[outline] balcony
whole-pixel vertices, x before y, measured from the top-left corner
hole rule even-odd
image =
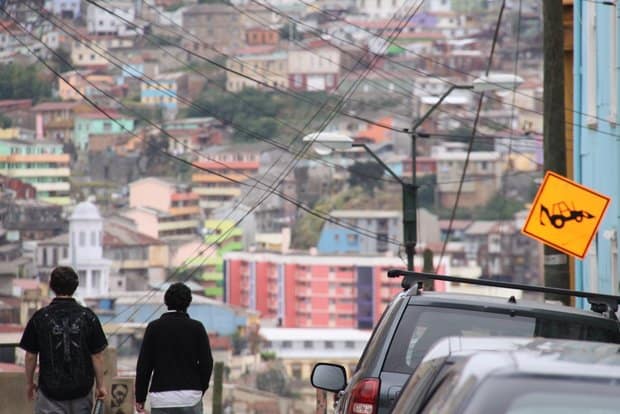
[[[312,295],[312,290],[309,288],[297,288],[295,291],[295,296],[298,297],[311,297]]]

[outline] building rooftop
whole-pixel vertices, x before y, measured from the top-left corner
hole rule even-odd
[[[36,112],[45,111],[68,110],[72,109],[81,104],[80,102],[74,101],[63,101],[61,102],[46,102],[35,105],[31,110]]]
[[[157,245],[165,244],[161,241],[117,223],[108,221],[104,225],[103,246],[106,247],[134,246]]]
[[[100,220],[101,216],[98,209],[95,204],[89,201],[85,201],[76,205],[70,217],[70,220]]]

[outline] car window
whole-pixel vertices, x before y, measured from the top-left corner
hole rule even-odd
[[[620,343],[620,329],[617,323],[607,320],[588,320],[585,318],[573,318],[570,322],[558,323],[558,321],[553,319],[539,319],[537,323],[535,336],[560,339],[579,339],[599,342],[614,343]]]
[[[441,382],[432,390],[427,403],[422,411],[425,414],[438,414],[444,412],[450,402],[450,395],[456,386],[459,379],[459,376],[455,371],[445,376]],[[399,414],[404,414],[411,411],[403,411]],[[398,414],[395,410],[394,414]]]
[[[506,314],[488,313],[458,309],[439,308],[424,306],[408,306],[401,319],[395,337],[390,346],[384,366],[384,371],[406,373],[411,373],[418,365],[430,347],[442,338],[450,336],[517,336],[530,337],[534,335],[536,324],[534,317],[512,316]]]
[[[478,390],[474,393],[464,409],[463,414],[493,413],[500,414],[537,414],[543,412],[547,414],[610,414],[619,412],[620,402],[619,384],[614,380],[574,378],[562,378],[555,376],[524,376],[491,377],[484,381]]]
[[[383,370],[389,372],[412,373],[428,350],[440,339],[450,336],[498,336],[529,337],[540,336],[550,338],[590,340],[611,343],[620,343],[620,334],[617,324],[613,321],[582,318],[561,318],[525,316],[512,316],[508,314],[459,309],[409,305],[403,313],[395,337],[390,346],[384,365]]]
[[[415,413],[422,407],[424,403],[429,397],[434,389],[433,385],[441,382],[446,374],[446,368],[451,365],[445,363],[446,358],[428,361],[420,365],[414,372],[406,384],[403,388],[407,392],[399,397],[398,406],[407,408],[407,412]]]
[[[377,348],[383,346],[389,329],[395,322],[395,321],[398,316],[401,305],[408,299],[405,297],[399,296],[394,300],[392,301],[388,307],[383,313],[378,323],[359,360],[355,370],[357,372],[364,363],[368,362],[367,355],[373,355],[377,352]]]

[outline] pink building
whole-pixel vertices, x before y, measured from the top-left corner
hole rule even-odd
[[[280,320],[282,327],[330,327],[371,329],[393,297],[401,290],[400,279],[387,279],[387,269],[404,267],[403,261],[397,257],[286,255],[271,253],[232,252],[225,255],[225,301],[230,304],[259,311],[261,318]]]

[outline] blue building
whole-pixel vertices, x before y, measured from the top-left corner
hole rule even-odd
[[[164,292],[145,292],[122,292],[115,293],[113,298],[107,299],[100,299],[98,305],[94,307],[103,311],[98,314],[102,324],[147,323],[159,318],[167,310],[164,304]],[[202,322],[209,333],[217,334],[223,336],[231,336],[240,329],[246,328],[248,324],[248,316],[238,309],[234,309],[224,303],[194,294],[188,313],[191,317]]]
[[[320,254],[363,254],[367,255],[385,253],[390,251],[398,255],[399,246],[398,242],[402,237],[402,217],[400,211],[362,210],[336,210],[329,213],[340,222],[346,222],[351,228],[326,221],[321,232],[317,248]],[[369,235],[360,234],[361,232]]]
[[[340,222],[346,223],[346,227],[328,221],[324,223],[317,246],[318,252],[325,255],[338,254],[370,255],[385,254],[398,255],[403,234],[402,211],[372,210],[334,210],[329,214]],[[426,246],[430,244],[441,242],[439,221],[438,217],[421,207],[417,212],[418,227],[417,236],[418,246]]]
[[[141,87],[141,103],[157,106],[167,109],[177,109],[179,104],[179,97],[188,96],[188,75],[183,72],[162,74],[154,77],[154,82],[142,82]]]
[[[618,230],[620,222],[620,210],[618,202],[620,198],[620,132],[618,112],[618,99],[620,92],[618,84],[618,57],[620,41],[618,30],[618,8],[601,3],[580,1],[574,3],[574,103],[567,102],[565,106],[574,108],[574,126],[566,125],[574,131],[574,179],[586,186],[611,197],[612,201],[584,260],[575,262],[575,289],[619,294],[618,258]]]

